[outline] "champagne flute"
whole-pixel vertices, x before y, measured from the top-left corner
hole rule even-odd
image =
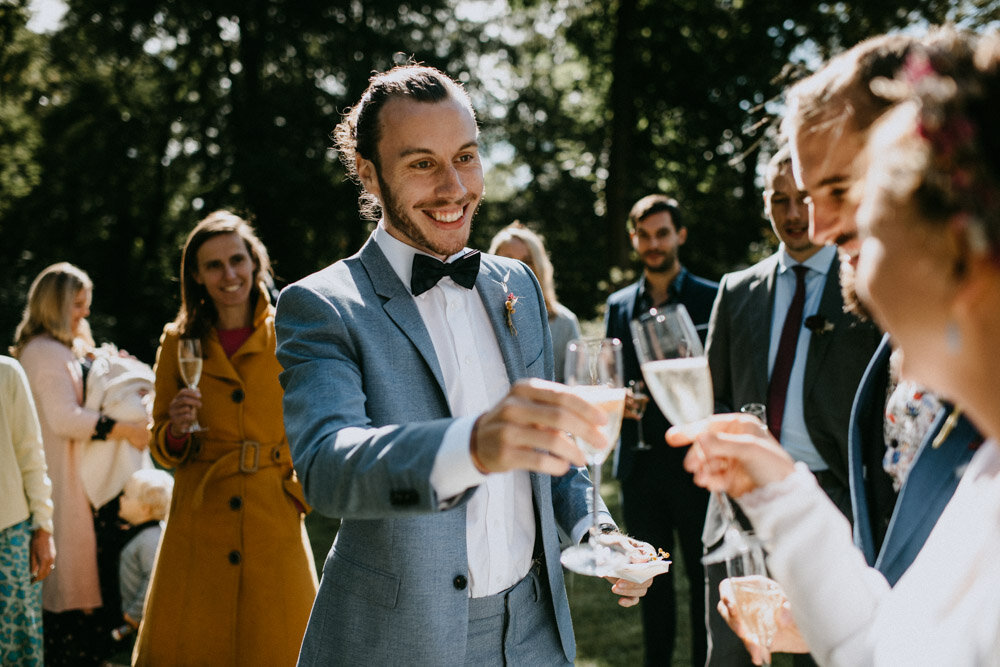
[[[626,390],[623,385],[622,344],[618,339],[575,339],[568,342],[565,363],[565,382],[573,392],[606,413],[608,423],[602,428],[608,444],[606,448],[596,448],[579,437],[575,440],[586,458],[592,481],[592,511],[593,521],[588,541],[564,550],[560,559],[564,566],[577,573],[595,576],[606,576],[630,561],[626,555],[601,543],[598,512],[602,465],[617,443],[623,415]]]
[[[633,451],[647,451],[653,449],[644,439],[642,420],[650,397],[645,392],[645,383],[641,380],[630,380],[628,384],[629,388],[632,392],[632,409],[637,417],[637,439],[636,443],[633,447]]]
[[[685,307],[681,304],[671,304],[661,308],[651,310],[629,324],[644,380],[657,405],[672,424],[680,425],[707,418],[712,414],[714,405],[711,376],[701,340]],[[736,519],[730,500],[724,492],[716,490],[713,494],[720,508],[725,526],[723,549],[714,551],[706,562],[716,562],[727,554],[744,550],[743,531]]]
[[[181,338],[178,343],[178,354],[179,372],[187,387],[191,389],[196,388],[200,380],[203,362],[200,339],[194,338]],[[194,433],[204,430],[199,424],[196,418],[193,424],[188,427],[187,433]]]
[[[746,549],[729,555],[726,559],[726,570],[734,600],[739,609],[742,622],[749,639],[766,649],[769,654],[777,632],[776,614],[784,600],[784,594],[780,586],[767,575],[763,544],[751,533],[745,533]],[[771,665],[769,660],[763,665]]]

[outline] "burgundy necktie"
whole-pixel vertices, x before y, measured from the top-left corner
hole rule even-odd
[[[792,267],[796,275],[796,288],[784,322],[768,389],[767,405],[767,417],[768,427],[774,437],[780,441],[781,429],[790,375],[794,361],[800,330],[801,330],[805,299],[805,280],[808,267],[800,264]]]

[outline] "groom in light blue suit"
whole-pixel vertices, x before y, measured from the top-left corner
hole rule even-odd
[[[288,287],[279,297],[276,321],[285,421],[295,465],[310,503],[322,513],[343,519],[329,556],[298,660],[301,665],[354,664],[572,664],[575,644],[559,556],[560,541],[580,542],[595,510],[611,531],[615,528],[604,507],[590,508],[590,488],[573,435],[604,448],[603,413],[551,381],[553,356],[544,303],[537,281],[522,263],[468,251],[465,245],[484,188],[475,118],[465,90],[437,69],[410,65],[372,76],[369,88],[337,128],[336,137],[346,167],[362,186],[362,212],[380,222],[360,252]],[[622,606],[635,605],[649,585],[613,579]]]

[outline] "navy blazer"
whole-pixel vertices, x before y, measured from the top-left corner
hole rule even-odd
[[[641,315],[637,310],[638,297],[644,282],[644,278],[612,294],[608,299],[605,320],[606,336],[620,338],[623,345],[623,364],[626,381],[641,379],[641,372],[630,330],[629,322]],[[706,337],[709,319],[718,288],[718,283],[695,276],[683,268],[675,280],[679,280],[677,302],[685,306],[703,341]],[[631,471],[638,434],[637,421],[627,418],[622,424],[620,445],[615,452],[615,475],[620,480],[626,479]],[[647,440],[652,446],[666,446],[662,436],[670,425],[654,402],[650,400],[642,421]]]
[[[881,460],[862,456],[861,451],[884,452],[884,447],[874,447],[867,443],[884,443],[883,419],[891,349],[887,334],[870,363],[857,393],[852,412],[849,438],[850,472],[855,542],[864,554],[868,563],[883,573],[890,585],[894,585],[911,564],[951,498],[968,463],[983,438],[964,416],[959,417],[944,440],[935,446],[934,442],[953,411],[947,404],[939,411],[914,460],[906,480],[893,506],[891,487],[886,491],[887,476],[881,469]],[[888,523],[880,543],[874,522]]]

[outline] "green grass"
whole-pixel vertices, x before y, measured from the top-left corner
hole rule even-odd
[[[610,584],[603,579],[576,574],[566,571],[566,582],[577,643],[577,665],[581,667],[630,667],[643,664],[642,630],[639,607],[623,608],[617,604],[618,596],[610,592]],[[610,512],[624,529],[621,519],[619,484],[612,476],[611,463],[607,462],[602,470],[601,492]],[[689,666],[691,662],[690,623],[687,614],[682,611],[678,618],[678,633],[673,660],[673,666]],[[689,591],[678,554],[671,554],[671,570],[662,576],[674,578],[678,589],[677,603],[679,610],[686,610]]]

